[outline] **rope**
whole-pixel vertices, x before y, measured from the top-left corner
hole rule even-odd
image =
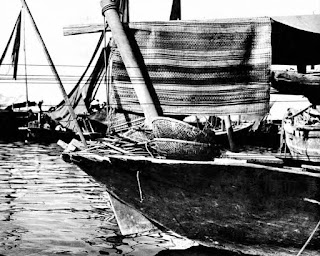
[[[141,172],[137,171],[136,177],[137,179],[139,191],[140,197],[140,203],[144,202],[143,201],[142,191],[140,182],[139,177],[139,173]]]

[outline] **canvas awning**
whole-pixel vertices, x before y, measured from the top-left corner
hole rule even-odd
[[[281,16],[271,17],[273,21],[292,27],[296,29],[302,30],[306,32],[310,32],[320,34],[320,15],[298,15],[296,16]]]
[[[309,65],[320,64],[320,15],[301,15],[297,16],[287,16],[271,17],[272,27],[272,37],[271,41],[272,47],[272,64],[297,65]]]

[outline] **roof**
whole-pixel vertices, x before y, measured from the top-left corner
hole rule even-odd
[[[272,27],[272,38],[271,42],[272,46],[272,64],[295,65],[311,65],[320,64],[320,53],[319,49],[320,41],[320,15],[301,15],[299,16],[291,16],[271,17]]]
[[[300,15],[296,16],[281,16],[271,17],[272,20],[297,29],[302,30],[308,32],[316,33],[320,34],[320,15]]]

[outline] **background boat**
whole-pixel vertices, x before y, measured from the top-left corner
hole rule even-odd
[[[83,116],[76,116],[68,98],[61,80],[41,35],[37,25],[25,0],[21,0],[22,7],[19,15],[7,44],[0,60],[0,67],[3,63],[4,68],[7,68],[8,64],[2,62],[8,57],[8,50],[12,50],[12,62],[9,67],[12,65],[13,73],[13,79],[17,80],[18,76],[19,57],[21,49],[24,55],[24,60],[23,64],[24,69],[23,80],[25,84],[25,92],[26,102],[24,105],[15,103],[8,107],[9,111],[3,111],[2,116],[4,121],[12,120],[10,125],[11,131],[4,129],[1,135],[5,138],[16,140],[44,142],[54,142],[59,140],[59,138],[69,141],[73,138],[82,138],[85,131],[87,139],[91,139],[101,135],[97,132],[93,131],[92,125],[87,122],[85,115],[85,105],[79,114]],[[52,115],[50,109],[54,109],[54,107],[43,109],[43,100],[36,104],[29,101],[29,90],[28,86],[29,74],[27,73],[26,44],[26,29],[26,18],[29,18],[33,31],[40,42],[40,46],[57,83],[57,87],[59,87],[64,98],[63,104],[66,101],[68,118],[66,123],[61,122],[63,112],[60,116],[56,115]],[[82,121],[81,129],[77,121]],[[8,73],[4,76],[8,79]],[[42,89],[45,94],[46,89]],[[9,113],[11,110],[15,114]],[[71,123],[71,128],[67,126]],[[9,136],[8,132],[13,134]]]
[[[319,146],[320,140],[320,127],[319,112],[312,106],[302,110],[293,109],[289,109],[287,114],[283,120],[283,129],[282,133],[283,139],[281,151],[281,157],[288,159],[298,160],[315,164],[320,164],[320,150]]]

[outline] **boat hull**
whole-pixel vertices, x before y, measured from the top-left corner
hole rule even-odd
[[[307,161],[320,164],[320,131],[312,131],[310,132],[294,130],[294,126],[290,128],[285,126],[285,138],[286,144],[290,151],[290,157],[296,160]]]
[[[243,161],[216,161],[206,162],[168,160],[128,157],[115,157],[103,158],[73,153],[75,154],[64,154],[64,158],[72,161],[98,181],[104,184],[111,195],[120,199],[127,205],[135,209],[154,222],[181,235],[207,245],[228,247],[248,253],[263,255],[295,255],[303,245],[320,219],[320,206],[311,202],[307,199],[320,200],[320,174],[296,172],[284,169],[244,163]],[[315,251],[320,250],[320,234],[316,233],[307,248]]]
[[[306,161],[311,162],[316,164],[320,164],[320,133],[319,116],[313,117],[308,109],[302,110],[300,114],[297,110],[289,110],[283,122],[282,126],[284,137],[285,144],[289,150],[290,154],[285,154],[285,157],[295,159],[293,160]],[[293,117],[295,118],[290,118],[290,113],[299,113]]]

